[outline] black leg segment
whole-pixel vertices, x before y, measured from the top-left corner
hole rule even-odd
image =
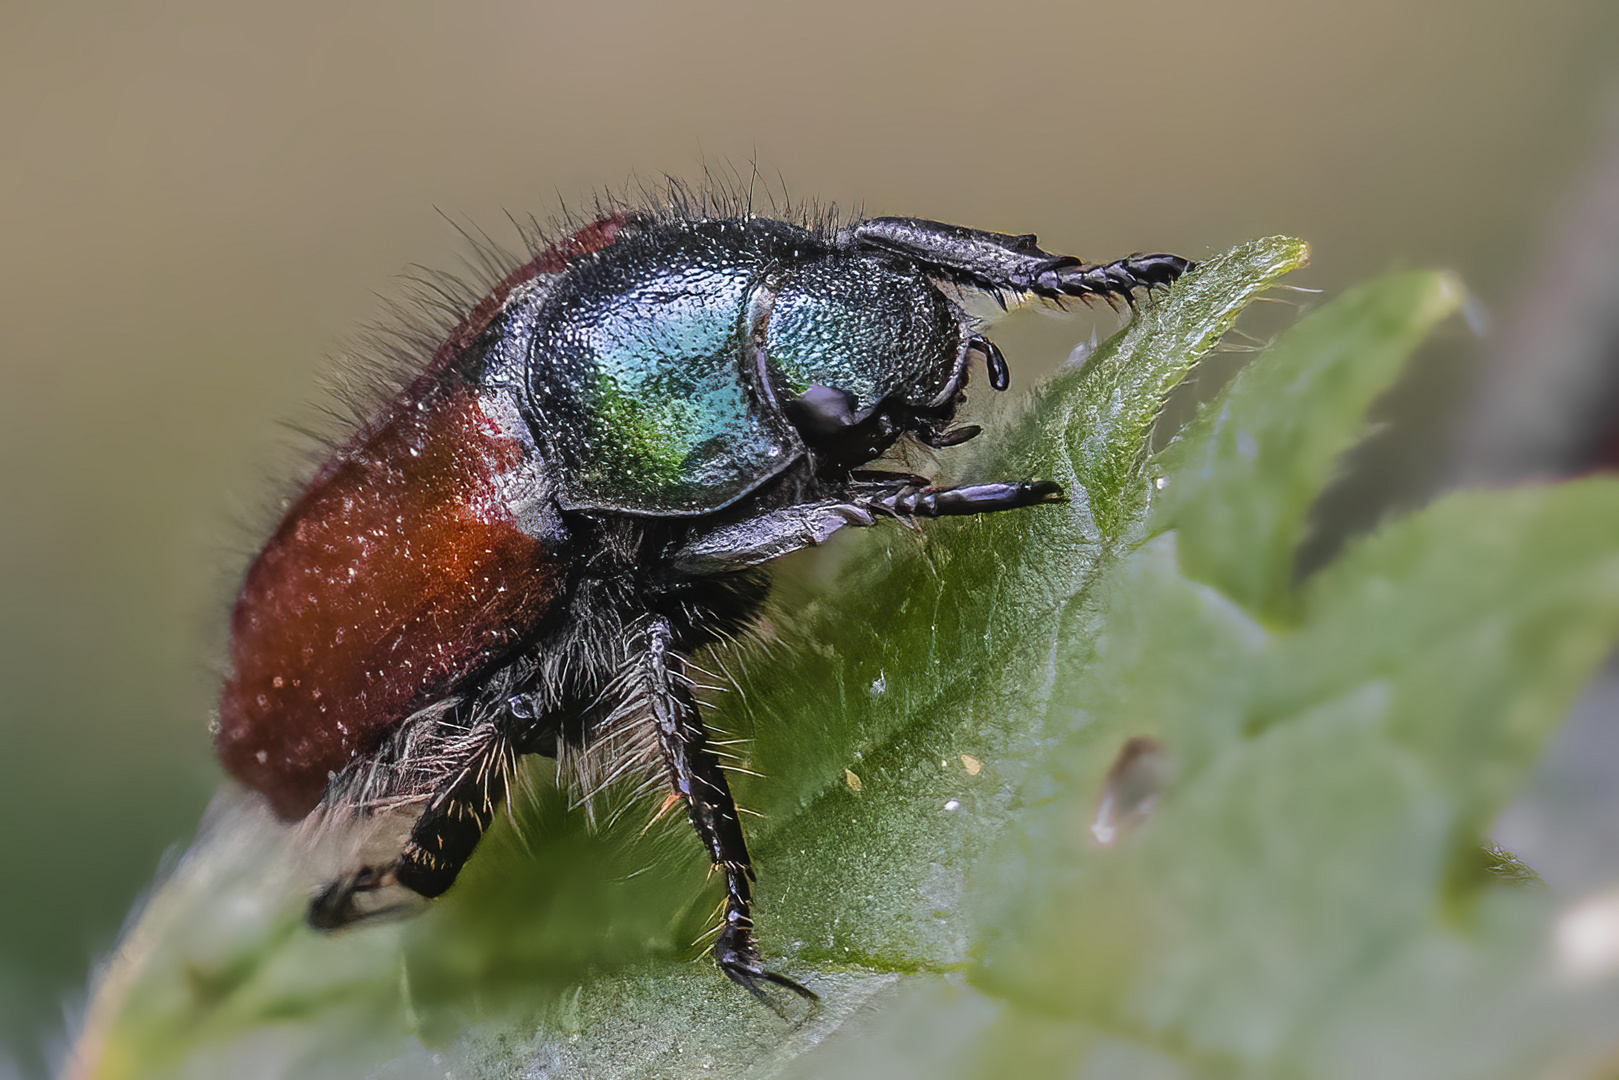
[[[506,739],[492,733],[478,745],[435,794],[413,826],[408,841],[396,861],[385,866],[365,866],[326,886],[312,901],[306,918],[313,928],[330,931],[397,910],[403,905],[365,906],[367,895],[398,885],[429,899],[447,892],[489,826],[506,795],[511,757]]]
[[[425,897],[435,898],[449,889],[491,823],[497,808],[505,801],[510,761],[508,746],[503,738],[492,737],[432,799],[411,831],[410,837],[395,866],[398,883]]]
[[[900,517],[932,518],[981,514],[1060,502],[1064,497],[1062,486],[1052,481],[1018,481],[938,487],[910,484],[866,494],[854,500],[857,505],[870,511]]]
[[[672,791],[686,803],[690,820],[703,842],[715,867],[725,875],[726,897],[722,926],[713,948],[714,959],[729,978],[769,1005],[763,984],[775,984],[812,1001],[816,994],[793,980],[764,969],[754,938],[751,916],[751,890],[754,874],[735,805],[725,775],[707,746],[706,733],[678,654],[672,651],[674,631],[662,616],[651,619],[645,638],[644,687]]]

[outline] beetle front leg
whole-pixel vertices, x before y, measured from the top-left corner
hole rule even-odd
[[[992,293],[1007,292],[1033,294],[1047,299],[1100,297],[1115,306],[1114,297],[1133,305],[1133,290],[1167,286],[1195,265],[1188,260],[1169,254],[1134,255],[1105,265],[1093,265],[1075,257],[1054,255],[1038,247],[1036,236],[991,233],[922,219],[888,217],[861,222],[852,229],[852,239],[859,245],[898,253],[936,270],[944,277]]]
[[[646,702],[656,729],[672,794],[685,802],[691,822],[707,849],[713,865],[725,875],[726,895],[723,922],[712,952],[723,973],[767,1005],[771,1003],[761,984],[775,984],[812,1001],[818,996],[794,980],[764,969],[754,938],[751,909],[754,874],[729,784],[714,755],[708,750],[706,732],[683,669],[683,659],[672,650],[674,633],[667,619],[655,616],[647,626],[644,652],[639,658]]]

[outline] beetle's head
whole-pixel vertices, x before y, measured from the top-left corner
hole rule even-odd
[[[978,433],[976,428],[949,429],[950,422],[962,401],[971,363],[981,354],[988,360],[993,349],[972,333],[957,310],[918,268],[891,259],[859,255],[817,262],[802,269],[779,273],[755,292],[750,313],[751,343],[758,379],[768,397],[797,430],[824,469],[854,469],[881,455],[903,434],[933,446],[952,446]]]

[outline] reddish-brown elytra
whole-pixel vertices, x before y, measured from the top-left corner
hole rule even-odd
[[[428,366],[377,422],[348,440],[299,496],[249,570],[232,614],[231,671],[222,694],[216,743],[222,762],[235,777],[264,794],[280,817],[300,819],[316,807],[332,776],[376,747],[404,717],[510,647],[538,622],[559,594],[560,559],[541,538],[523,531],[513,508],[532,499],[534,443],[518,412],[492,388],[477,386],[456,370],[456,362],[487,328],[514,290],[540,276],[560,274],[570,262],[612,242],[624,220],[620,214],[595,221],[512,272],[451,332]]]
[[[413,808],[411,835],[391,862],[356,868],[313,898],[309,922],[330,930],[377,912],[401,888],[431,898],[450,888],[505,796],[513,760],[524,753],[613,756],[596,775],[633,777],[681,804],[724,879],[727,899],[713,954],[727,976],[761,998],[768,983],[813,997],[803,986],[763,968],[751,927],[751,862],[725,774],[709,747],[685,657],[752,624],[767,593],[766,564],[849,525],[1019,509],[1060,499],[1055,482],[1014,480],[934,488],[924,477],[867,468],[902,438],[944,450],[978,434],[976,426],[952,427],[973,361],[984,360],[994,389],[1006,387],[1007,363],[961,305],[965,296],[1116,299],[1174,281],[1190,264],[1171,255],[1136,256],[1099,267],[1041,251],[1034,240],[897,217],[836,224],[780,221],[684,203],[678,189],[666,206],[611,213],[547,248],[499,281],[421,361],[420,373],[329,459],[296,499],[248,571],[232,616],[231,667],[221,699],[217,743],[224,766],[290,820],[327,808]]]

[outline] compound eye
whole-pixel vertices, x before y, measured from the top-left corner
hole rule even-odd
[[[821,443],[840,434],[860,421],[857,413],[859,404],[855,396],[841,389],[819,385],[812,385],[800,395],[787,401],[784,406],[784,412],[808,443]]]

